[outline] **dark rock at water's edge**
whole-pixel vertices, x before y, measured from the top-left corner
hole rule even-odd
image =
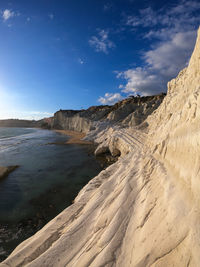
[[[10,173],[15,170],[15,169],[19,167],[18,165],[16,165],[12,166],[4,167],[0,166],[0,180],[7,177],[9,174]]]
[[[100,155],[95,155],[96,160],[97,160],[102,168],[102,169],[106,169],[107,167],[111,165],[117,161],[120,155],[115,156],[111,155],[110,151],[109,150],[104,153],[98,154]],[[93,155],[98,145],[94,143],[93,144],[87,145],[88,155]]]

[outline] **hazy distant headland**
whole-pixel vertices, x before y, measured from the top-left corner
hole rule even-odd
[[[34,127],[41,128],[47,128],[50,123],[48,122],[52,119],[50,118],[44,118],[44,119],[36,121],[37,120],[30,120],[12,119],[8,119],[0,120],[0,127],[17,127],[32,128],[36,128]]]
[[[47,118],[42,119],[37,121],[35,120],[26,120],[14,119],[0,120],[0,127],[25,127],[34,128],[34,127],[50,129],[69,130],[88,133],[87,132],[93,129],[97,126],[97,123],[106,123],[112,125],[119,124],[125,126],[134,126],[139,125],[143,121],[160,105],[166,94],[162,93],[157,95],[151,96],[131,96],[113,105],[107,105],[93,106],[87,109],[77,110],[60,110],[55,113],[53,117]]]

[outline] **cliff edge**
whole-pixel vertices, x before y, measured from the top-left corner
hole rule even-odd
[[[107,267],[116,266],[122,267],[171,266],[199,266],[200,244],[200,234],[199,230],[200,216],[199,194],[200,190],[200,133],[199,129],[200,113],[200,29],[199,29],[196,45],[189,64],[177,77],[168,84],[168,93],[161,105],[146,120],[144,124],[148,126],[144,132],[143,127],[132,127],[124,128],[116,126],[97,131],[89,134],[90,138],[95,137],[100,146],[100,150],[108,149],[114,154],[120,152],[121,156],[117,162],[101,172],[98,176],[93,179],[80,191],[73,204],[65,210],[32,237],[20,244],[7,259],[0,266],[75,266],[81,267],[85,266],[98,267],[103,266]]]

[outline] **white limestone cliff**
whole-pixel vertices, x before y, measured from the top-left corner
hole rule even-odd
[[[177,78],[168,83],[168,94],[158,109],[147,118],[148,128],[148,133],[138,129],[113,127],[98,133],[96,139],[100,144],[99,149],[109,149],[114,154],[120,151],[121,155],[120,159],[93,179],[80,191],[73,204],[65,210],[32,237],[20,244],[14,251],[0,266],[60,266],[81,267],[85,266],[96,267],[106,267],[117,266],[122,267],[195,266],[199,266],[200,258],[200,120],[200,28],[199,30],[196,45],[188,67],[179,73]]]

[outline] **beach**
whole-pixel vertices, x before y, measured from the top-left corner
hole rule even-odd
[[[94,143],[89,141],[83,140],[82,140],[86,135],[85,133],[81,132],[74,131],[68,130],[55,130],[55,132],[65,135],[66,135],[71,138],[64,143],[67,144],[78,144],[91,145]]]

